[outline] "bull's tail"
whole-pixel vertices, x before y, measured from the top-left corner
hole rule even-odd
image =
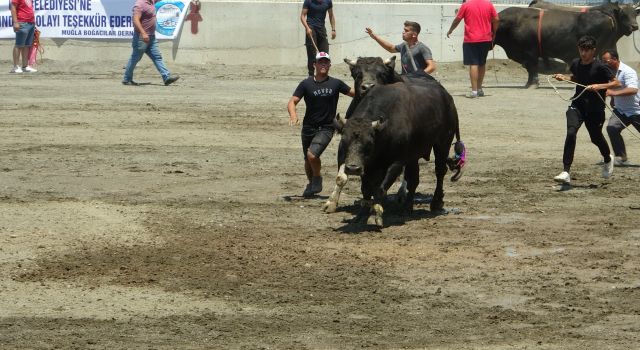
[[[449,157],[447,160],[447,164],[449,168],[453,173],[450,180],[454,182],[459,180],[463,173],[463,169],[465,165],[466,159],[466,148],[460,137],[459,125],[457,122],[455,134],[456,140],[454,144],[454,157]]]

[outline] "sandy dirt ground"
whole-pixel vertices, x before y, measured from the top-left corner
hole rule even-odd
[[[462,136],[468,148],[468,170],[458,183],[445,182],[446,215],[431,214],[427,200],[434,187],[433,164],[422,161],[420,191],[413,215],[404,218],[389,202],[384,229],[350,224],[360,199],[358,178],[349,181],[337,213],[325,214],[320,208],[330,192],[336,169],[337,135],[323,158],[324,190],[319,198],[300,199],[305,183],[298,128],[287,126],[286,104],[306,68],[258,66],[168,66],[183,79],[166,88],[145,57],[135,75],[146,86],[121,86],[122,62],[92,65],[45,61],[36,75],[2,73],[0,132],[0,345],[1,349],[471,349],[637,349],[640,342],[640,195],[640,167],[616,168],[611,180],[601,178],[600,157],[583,127],[579,134],[571,188],[556,187],[551,178],[561,170],[566,104],[545,82],[539,90],[524,90],[525,71],[508,62],[490,61],[484,98],[471,100],[462,97],[468,88],[467,71],[459,64],[440,64],[437,77],[454,97],[460,114]],[[631,159],[640,163],[640,137],[624,132]],[[336,63],[331,73],[352,84],[345,65]],[[572,87],[563,84],[559,94],[569,98]],[[338,110],[345,112],[350,99],[342,97]]]

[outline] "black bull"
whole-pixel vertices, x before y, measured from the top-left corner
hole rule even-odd
[[[499,13],[500,23],[496,34],[495,43],[503,48],[509,58],[523,65],[528,73],[527,87],[538,85],[538,71],[544,71],[549,72],[549,67],[544,67],[553,59],[559,59],[569,65],[573,59],[578,58],[577,40],[586,34],[596,38],[599,56],[605,49],[616,49],[616,43],[623,36],[627,36],[639,28],[636,19],[638,12],[632,5],[620,6],[616,3],[607,3],[589,9],[585,12],[576,12],[557,9],[549,9],[510,7]],[[544,65],[540,66],[541,60]]]
[[[353,77],[356,94],[350,105],[346,114],[347,119],[351,116],[365,95],[375,87],[399,82],[416,83],[427,81],[435,81],[432,77],[426,74],[420,74],[410,77],[398,75],[395,71],[395,56],[384,61],[378,57],[359,57],[356,61],[345,59],[345,63],[349,65],[352,77]],[[333,212],[336,210],[342,189],[346,184],[348,180],[344,164],[346,156],[345,143],[341,140],[338,152],[338,165],[339,169],[336,178],[336,185],[331,195],[322,208],[327,212]],[[450,159],[448,164],[451,169],[456,171],[452,178],[453,182],[461,176],[462,166],[465,162],[455,159]],[[405,199],[405,181],[398,192],[401,201]],[[427,160],[429,156],[430,149],[424,149],[424,155]],[[461,150],[457,153],[462,153],[463,144],[459,143],[456,147]]]
[[[436,174],[436,186],[430,206],[431,211],[442,210],[444,205],[443,179],[447,171],[448,155],[454,136],[459,140],[459,126],[457,112],[452,98],[437,81],[409,83],[402,82],[376,87],[366,94],[342,129],[342,141],[346,150],[345,167],[346,174],[361,176],[362,208],[355,221],[361,223],[366,223],[373,209],[376,224],[383,227],[382,212],[382,201],[388,189],[404,169],[405,179],[407,183],[407,197],[404,203],[406,213],[412,211],[415,192],[419,182],[419,171],[418,160],[424,156],[426,150],[433,149]]]

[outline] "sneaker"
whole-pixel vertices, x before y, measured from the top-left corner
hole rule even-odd
[[[477,98],[479,97],[478,93],[468,92],[470,93],[465,94],[465,97],[473,99],[473,98]]]
[[[311,187],[310,189],[313,194],[316,194],[321,192],[322,190],[322,177],[320,176],[316,176],[318,177],[313,177],[311,183]]]
[[[23,71],[21,67],[19,66],[15,66],[11,71],[10,73],[23,73]]]
[[[563,171],[558,175],[554,177],[554,181],[564,184],[570,184],[570,175],[567,171]]]
[[[619,167],[623,167],[631,165],[631,164],[627,159],[623,160],[622,157],[615,157],[614,161],[614,165]]]
[[[132,79],[131,81],[122,81],[122,84],[125,85],[137,86],[140,84],[136,82],[135,83]]]
[[[302,196],[306,198],[312,197],[313,195],[312,191],[311,190],[311,183],[310,183],[308,184],[307,184],[304,191],[303,192]]]
[[[164,82],[164,85],[167,86],[173,83],[179,79],[180,77],[177,75],[171,75],[173,76],[169,76]]]
[[[603,163],[602,177],[606,179],[610,178],[611,174],[612,175],[614,168],[614,158],[615,157],[611,156],[611,160],[607,163]]]
[[[30,66],[27,66],[22,68],[23,71],[29,73],[34,73],[38,71],[38,70]]]
[[[483,90],[481,89],[479,89],[477,95],[479,97],[484,97],[485,95]]]

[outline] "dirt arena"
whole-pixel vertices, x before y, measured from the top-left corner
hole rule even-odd
[[[165,88],[148,59],[142,60],[135,79],[148,84],[139,87],[121,86],[122,62],[94,65],[47,61],[35,75],[2,74],[0,133],[0,348],[6,349],[509,349],[637,349],[640,342],[640,197],[640,167],[616,168],[611,180],[601,179],[600,157],[583,127],[579,134],[571,188],[558,188],[551,179],[561,170],[566,105],[545,82],[539,90],[524,90],[525,71],[505,61],[490,61],[484,98],[473,100],[462,98],[468,87],[467,71],[459,64],[439,64],[437,77],[454,96],[460,115],[462,136],[468,148],[468,170],[458,183],[445,182],[445,215],[433,215],[426,200],[434,187],[433,163],[422,162],[418,200],[412,217],[403,217],[389,204],[387,227],[355,226],[348,222],[358,208],[359,180],[350,180],[337,213],[325,214],[320,208],[333,187],[338,135],[323,157],[324,190],[320,198],[300,199],[305,183],[298,127],[288,127],[286,104],[306,68],[255,66],[168,66],[183,79]],[[631,160],[640,162],[640,138],[624,131]],[[331,74],[353,84],[345,65],[336,63]],[[345,112],[350,98],[341,97],[339,110]],[[563,84],[560,94],[569,98],[572,87]]]

